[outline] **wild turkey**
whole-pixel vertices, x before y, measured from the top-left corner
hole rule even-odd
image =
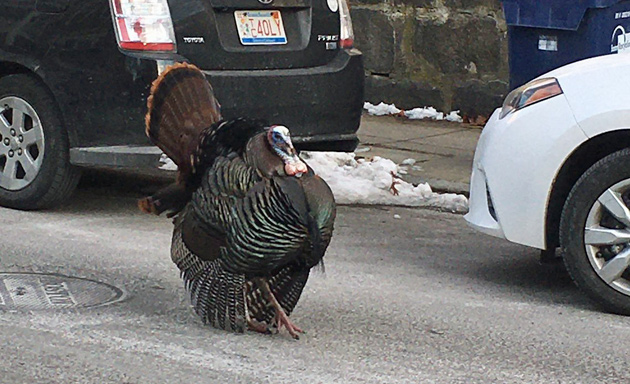
[[[295,339],[302,331],[287,318],[297,303],[313,267],[320,263],[331,240],[336,210],[333,194],[327,184],[296,155],[287,127],[269,126],[262,121],[249,119],[221,120],[219,106],[203,73],[193,65],[177,64],[167,69],[154,83],[148,101],[146,123],[148,137],[178,165],[179,171],[176,183],[139,202],[142,211],[158,214],[166,211],[175,216],[171,251],[172,259],[180,270],[195,311],[205,322],[222,329],[243,332],[248,328],[261,333],[285,327]]]

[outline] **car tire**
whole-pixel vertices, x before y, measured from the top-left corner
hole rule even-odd
[[[593,165],[581,176],[572,189],[563,208],[560,224],[560,242],[565,266],[576,285],[606,311],[624,315],[630,315],[630,242],[630,166],[630,149],[625,149],[607,156]]]
[[[80,170],[69,163],[69,146],[68,137],[55,101],[48,89],[35,78],[26,74],[16,74],[0,78],[0,205],[11,208],[26,210],[49,208],[59,204],[70,196],[76,187],[80,176]]]

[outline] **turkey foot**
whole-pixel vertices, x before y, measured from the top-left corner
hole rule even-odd
[[[273,306],[276,312],[275,321],[279,331],[283,325],[292,337],[297,340],[299,339],[298,333],[304,333],[304,331],[291,322],[288,316],[275,297],[270,288],[266,280],[262,278],[257,279],[257,283],[260,288],[265,295],[267,299]]]
[[[249,330],[264,334],[271,334],[271,332],[269,328],[265,325],[256,321],[251,319],[247,319],[247,323],[248,327]]]
[[[276,307],[276,314],[275,321],[279,330],[283,325],[294,339],[299,340],[299,336],[298,333],[304,333],[304,331],[300,328],[291,322],[289,318],[281,307],[278,311]]]

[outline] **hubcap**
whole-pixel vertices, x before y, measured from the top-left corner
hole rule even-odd
[[[586,222],[584,236],[585,249],[591,265],[602,280],[616,290],[630,297],[630,178],[620,182],[609,188],[601,194],[590,210]]]
[[[0,187],[9,190],[19,190],[29,185],[35,178],[40,170],[44,155],[44,135],[40,119],[29,103],[18,97],[11,96],[0,99]]]

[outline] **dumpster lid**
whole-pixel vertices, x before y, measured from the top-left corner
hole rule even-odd
[[[510,26],[515,26],[556,29],[569,30],[577,30],[582,19],[587,9],[592,8],[606,8],[625,0],[548,0],[544,1],[534,0],[503,0],[503,8],[507,24]]]

